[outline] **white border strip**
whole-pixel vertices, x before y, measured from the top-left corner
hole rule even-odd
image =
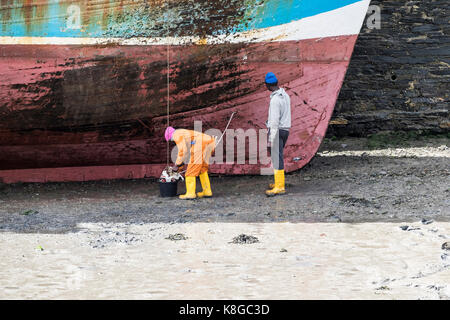
[[[138,37],[129,39],[121,38],[84,38],[62,37],[0,37],[0,44],[7,45],[99,45],[114,44],[126,46],[137,45],[141,46],[150,45],[178,45],[197,44],[248,43],[280,41],[293,41],[347,35],[352,35],[359,34],[371,0],[364,0],[341,8],[309,17],[283,25],[237,33],[232,35],[202,38],[198,37],[162,37],[156,38]]]

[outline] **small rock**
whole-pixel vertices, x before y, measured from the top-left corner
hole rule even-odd
[[[447,242],[443,243],[441,248],[444,250],[450,250],[450,242]]]
[[[407,231],[420,230],[420,228],[416,227],[415,227],[404,225],[405,226],[400,226],[400,227],[403,231]]]
[[[27,210],[19,214],[26,216],[31,215],[33,215],[39,213],[38,211],[30,209],[31,210]]]
[[[430,219],[430,220],[424,218],[424,219],[421,220],[422,224],[427,225],[433,223],[434,221]]]
[[[166,238],[164,238],[172,241],[188,240],[186,239],[188,239],[185,235],[181,233],[177,233],[177,234],[170,235]]]
[[[258,238],[254,237],[255,236],[250,236],[243,234],[240,235],[234,238],[233,239],[231,243],[240,244],[251,244],[259,242]]]
[[[392,290],[387,286],[382,286],[378,288],[375,289],[378,290]]]

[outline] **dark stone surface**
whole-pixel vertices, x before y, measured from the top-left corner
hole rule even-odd
[[[390,0],[386,1],[372,1],[370,5],[378,5],[381,10],[381,29],[370,29],[365,20],[335,109],[333,119],[346,119],[348,124],[330,125],[328,136],[363,136],[385,130],[425,130],[438,133],[449,132],[450,125],[448,108],[450,87],[450,25],[448,21],[450,14],[450,0],[424,1]]]

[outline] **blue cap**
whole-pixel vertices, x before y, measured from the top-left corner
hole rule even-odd
[[[265,80],[265,82],[268,84],[276,84],[278,81],[274,73],[270,72],[266,75]]]

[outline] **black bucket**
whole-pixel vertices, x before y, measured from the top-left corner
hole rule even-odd
[[[174,182],[159,182],[160,189],[160,193],[161,197],[173,197],[177,196],[177,191],[178,181]]]

